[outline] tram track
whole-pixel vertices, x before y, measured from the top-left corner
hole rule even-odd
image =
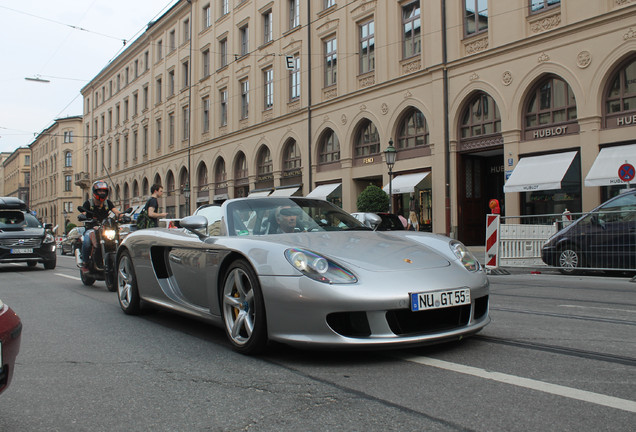
[[[566,319],[587,321],[623,325],[636,326],[636,321],[630,320],[625,320],[609,318],[595,317],[581,315],[563,314],[561,313],[545,312],[526,310],[497,307],[490,307],[490,311],[497,311],[530,315],[543,316]]]

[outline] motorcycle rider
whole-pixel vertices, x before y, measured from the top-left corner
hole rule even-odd
[[[108,198],[109,192],[109,188],[106,182],[102,180],[98,180],[93,183],[92,188],[92,197],[84,202],[82,207],[87,210],[96,222],[87,222],[85,232],[83,237],[81,254],[82,264],[82,272],[88,271],[87,263],[90,257],[91,245],[97,247],[97,238],[96,233],[102,222],[107,218],[110,211],[114,213],[118,219],[122,214]],[[86,215],[86,211],[81,213]]]

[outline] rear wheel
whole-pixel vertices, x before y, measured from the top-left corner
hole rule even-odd
[[[560,272],[567,275],[579,274],[581,272],[580,268],[583,264],[582,257],[580,253],[574,247],[570,246],[566,246],[560,250],[559,255],[559,259],[558,263]]]
[[[86,286],[91,286],[94,284],[95,280],[95,279],[91,277],[86,275],[80,269],[80,274],[82,283]]]
[[[249,264],[243,260],[238,260],[231,264],[224,279],[222,298],[224,327],[227,335],[235,350],[244,354],[256,354],[262,351],[267,343],[267,329],[264,302],[258,278]]]
[[[140,299],[138,290],[136,277],[132,260],[128,251],[123,251],[118,259],[116,278],[116,287],[120,306],[124,313],[131,315],[137,315],[140,311]]]

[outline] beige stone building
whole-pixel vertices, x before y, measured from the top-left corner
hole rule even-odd
[[[181,1],[150,26],[81,91],[84,98],[84,171],[80,176],[86,188],[95,179],[112,179],[115,197],[121,207],[145,200],[153,183],[162,183],[167,190],[162,204],[174,217],[188,213],[184,189],[192,190],[188,206],[256,193],[326,196],[348,211],[355,211],[357,196],[371,183],[388,189],[389,175],[383,153],[391,140],[398,151],[391,184],[393,210],[405,213],[414,208],[424,229],[450,234],[469,244],[483,244],[489,199],[498,199],[506,215],[559,213],[588,210],[621,188],[615,164],[635,160],[636,101],[636,0],[507,0],[426,1],[332,0],[192,0]]]
[[[81,188],[75,184],[75,175],[81,171],[80,166],[82,162],[84,140],[80,138],[83,124],[81,115],[56,119],[53,124],[39,134],[30,145],[31,163],[30,207],[42,221],[58,226],[56,234],[61,235],[64,231],[68,221],[77,225],[77,207],[83,203],[83,196]]]
[[[29,191],[31,179],[31,153],[29,148],[21,147],[15,150],[2,162],[4,181],[4,196],[11,196],[19,198],[29,205],[30,201]]]
[[[5,182],[4,169],[3,163],[11,154],[11,152],[0,152],[0,196],[6,196],[5,190],[4,187]]]

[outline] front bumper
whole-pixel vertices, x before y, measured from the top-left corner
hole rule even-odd
[[[33,248],[31,253],[14,253],[15,249],[3,247],[0,247],[0,263],[34,262],[41,263],[51,261],[56,259],[56,246],[55,242],[41,244],[41,247]]]

